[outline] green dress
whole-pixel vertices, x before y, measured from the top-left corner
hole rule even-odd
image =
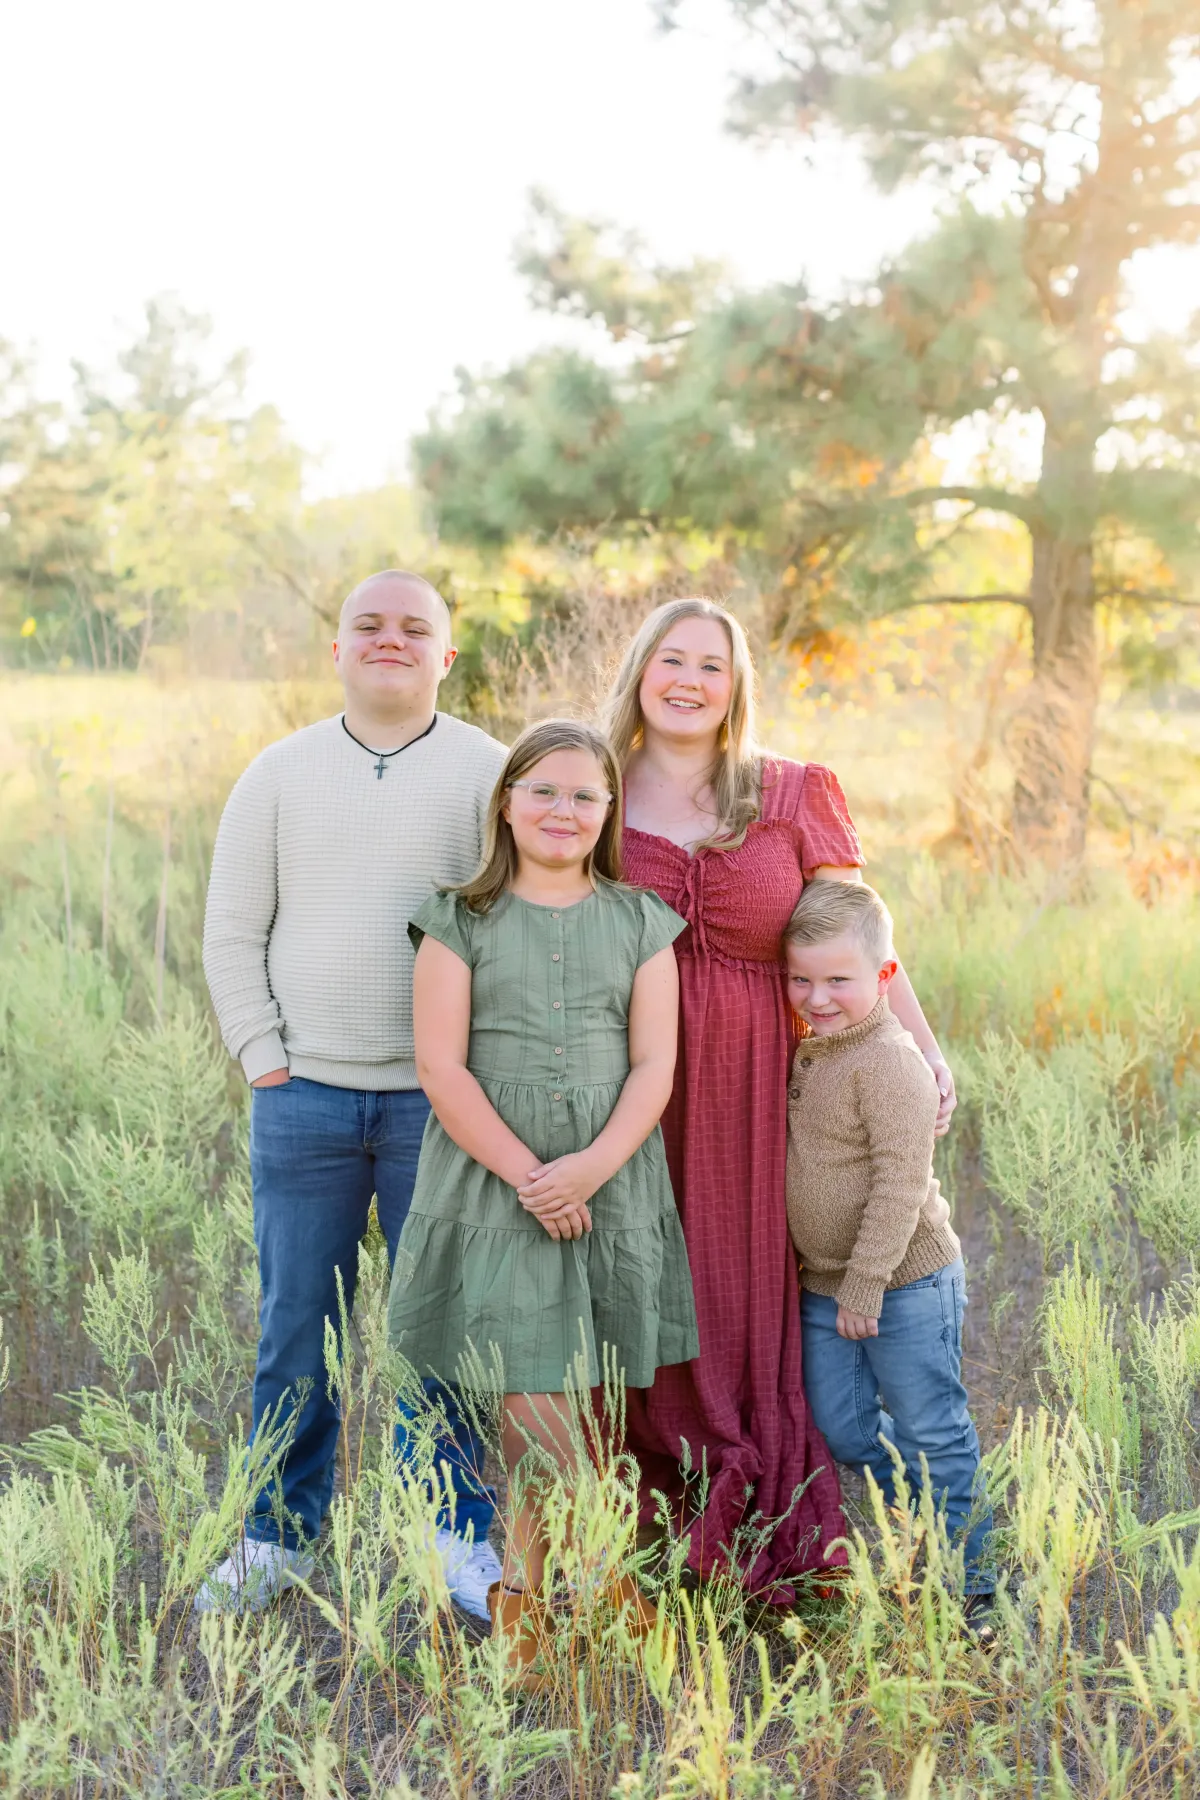
[[[582,1349],[587,1349],[589,1383],[602,1379],[602,1345],[608,1343],[629,1387],[648,1387],[659,1367],[695,1358],[699,1350],[691,1280],[659,1127],[589,1202],[593,1230],[577,1240],[555,1241],[520,1203],[514,1189],[459,1148],[432,1115],[423,1140],[412,1206],[399,1241],[389,1301],[389,1338],[420,1374],[479,1385],[486,1377],[459,1362],[472,1348],[485,1368],[499,1351],[507,1392],[559,1392]],[[684,922],[654,894],[605,883],[573,906],[551,909],[506,894],[487,914],[474,914],[453,894],[437,895],[422,906],[408,929],[417,946],[427,932],[456,953],[473,972],[468,1066],[501,1117],[542,1162],[586,1148],[606,1125],[628,1073],[628,1007],[636,970],[685,930]]]

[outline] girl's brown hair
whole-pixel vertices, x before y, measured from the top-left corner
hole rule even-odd
[[[508,889],[517,872],[518,856],[511,828],[502,810],[512,784],[548,755],[560,750],[577,750],[593,755],[601,767],[604,785],[613,796],[599,837],[583,866],[591,879],[619,883],[622,879],[621,842],[622,816],[622,788],[620,768],[609,739],[595,726],[574,720],[548,719],[525,727],[513,745],[489,802],[481,867],[472,879],[456,891],[472,912],[487,913]]]
[[[749,825],[758,818],[761,809],[762,755],[755,741],[754,667],[745,631],[737,619],[718,603],[700,596],[669,601],[648,615],[626,649],[603,709],[603,721],[622,770],[642,740],[643,724],[639,689],[650,661],[668,632],[683,618],[710,619],[722,625],[730,645],[732,687],[728,714],[721,727],[716,757],[708,776],[716,804],[717,826],[701,848],[734,849],[743,842]]]

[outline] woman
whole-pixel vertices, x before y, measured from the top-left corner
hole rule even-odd
[[[699,1359],[660,1371],[651,1389],[629,1395],[629,1442],[641,1461],[647,1491],[662,1490],[680,1504],[694,1568],[709,1573],[735,1553],[746,1584],[779,1602],[791,1599],[790,1577],[842,1559],[829,1548],[843,1530],[836,1473],[809,1415],[802,1386],[798,1281],[785,1215],[786,1095],[792,1024],[782,977],[780,937],[805,882],[816,878],[858,880],[862,855],[840,786],[830,770],[763,755],[754,744],[753,667],[743,629],[727,611],[706,599],[667,602],[647,618],[625,654],[605,709],[605,722],[625,776],[624,862],[627,881],[654,889],[691,927],[676,945],[681,980],[681,1035],[673,1097],[661,1124],[692,1269],[700,1336]],[[890,1004],[934,1067],[943,1097],[940,1131],[955,1104],[952,1078],[903,970],[894,979]],[[683,1493],[681,1462],[694,1474]]]

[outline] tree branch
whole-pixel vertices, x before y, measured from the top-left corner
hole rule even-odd
[[[1153,122],[1143,119],[1139,128],[1139,134],[1144,137],[1152,137],[1156,144],[1169,134],[1174,133],[1180,124],[1200,118],[1200,96]]]
[[[1157,234],[1168,241],[1194,242],[1200,231],[1200,203],[1193,202],[1174,204],[1163,202],[1154,206],[1146,206],[1138,219],[1128,226],[1129,236],[1142,243]]]
[[[976,509],[1003,512],[1018,518],[1031,527],[1038,520],[1039,512],[1036,500],[1015,495],[1004,489],[963,485],[945,485],[914,489],[894,495],[897,501],[912,505],[931,504],[941,500],[966,502]]]
[[[924,606],[966,606],[1005,603],[1019,606],[1028,610],[1030,606],[1029,595],[1012,592],[996,592],[975,594],[946,594],[934,593],[907,600],[887,610],[892,613]]]
[[[1200,609],[1200,597],[1180,595],[1168,590],[1146,590],[1123,587],[1096,588],[1096,599],[1101,600],[1129,600],[1144,604],[1170,605],[1192,609]]]
[[[1105,788],[1124,814],[1129,831],[1130,840],[1129,855],[1133,855],[1136,847],[1135,828],[1139,824],[1154,838],[1161,837],[1161,826],[1147,819],[1132,807],[1113,783],[1089,767],[1087,774],[1087,780]]]

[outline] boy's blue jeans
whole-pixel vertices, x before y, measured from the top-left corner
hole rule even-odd
[[[980,1449],[961,1376],[962,1324],[967,1302],[962,1258],[935,1274],[885,1293],[875,1339],[845,1340],[836,1332],[837,1300],[804,1289],[801,1302],[804,1384],[811,1411],[832,1455],[840,1462],[870,1470],[889,1504],[894,1500],[894,1465],[879,1436],[896,1445],[914,1492],[922,1486],[920,1455],[925,1454],[934,1495],[953,1537],[967,1531],[964,1552],[967,1594],[992,1591],[995,1582],[986,1555],[992,1515],[982,1506],[979,1479]]]
[[[309,1384],[278,1484],[272,1482],[258,1497],[246,1526],[249,1537],[270,1542],[281,1538],[288,1548],[317,1537],[332,1497],[340,1422],[338,1406],[329,1396],[324,1356],[325,1319],[339,1325],[336,1271],[340,1268],[347,1310],[353,1305],[359,1244],[365,1232],[372,1194],[391,1260],[409,1210],[429,1103],[421,1090],[368,1093],[295,1077],[276,1087],[253,1088],[250,1141],[255,1233],[262,1285],[259,1347],[253,1393],[253,1429],[283,1401],[283,1419],[300,1382]],[[461,1534],[472,1524],[476,1543],[484,1541],[495,1512],[495,1494],[482,1480],[484,1448],[460,1411],[454,1391],[428,1380],[425,1387],[443,1399],[451,1434],[438,1453],[451,1467],[456,1497],[455,1526]],[[396,1452],[403,1459],[409,1443],[403,1406],[396,1428]]]

